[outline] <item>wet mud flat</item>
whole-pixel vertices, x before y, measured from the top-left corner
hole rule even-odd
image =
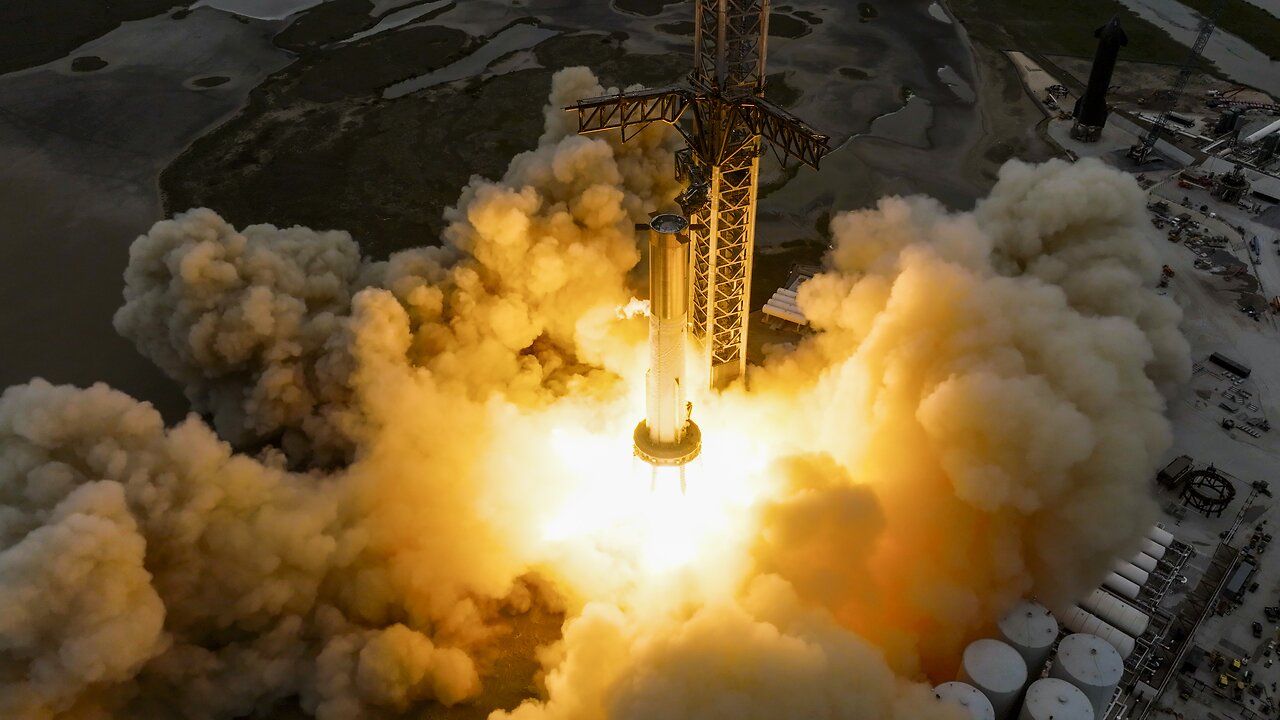
[[[276,42],[302,55],[294,65],[263,82],[242,114],[194,143],[162,176],[167,210],[207,204],[238,224],[264,221],[350,229],[367,253],[378,257],[402,248],[436,243],[442,224],[441,214],[473,173],[495,178],[515,153],[532,147],[541,129],[543,103],[551,74],[563,66],[588,65],[608,84],[661,86],[682,80],[690,68],[692,24],[688,4],[653,1],[581,4],[552,0],[528,0],[519,4],[487,0],[451,4],[421,20],[369,35],[380,21],[368,0],[332,0],[298,16]],[[761,246],[797,239],[788,228],[806,227],[811,241],[821,212],[865,206],[884,190],[934,193],[950,204],[967,206],[990,185],[993,167],[969,168],[964,159],[984,137],[974,100],[957,95],[957,86],[977,87],[976,68],[956,25],[928,1],[875,5],[875,14],[856,7],[776,3],[771,21],[768,96],[841,144],[868,131],[873,121],[902,107],[904,87],[938,110],[914,164],[891,143],[828,159],[818,176],[764,165]],[[542,37],[494,50],[489,44],[537,33]],[[767,191],[785,186],[795,193],[776,197]],[[938,152],[956,156],[939,166]],[[953,74],[946,80],[937,73],[944,66]]]
[[[261,78],[287,64],[287,55],[272,45],[273,28],[207,10],[176,20],[166,14],[124,23],[50,63],[0,76],[0,219],[6,227],[6,242],[0,245],[0,306],[0,337],[5,338],[5,352],[0,357],[0,388],[36,377],[87,385],[100,380],[155,403],[172,419],[187,408],[180,392],[111,328],[111,316],[121,303],[122,277],[131,241],[162,216],[156,184],[159,171],[194,138],[235,112]],[[191,80],[215,75],[228,78],[215,88],[192,87]]]

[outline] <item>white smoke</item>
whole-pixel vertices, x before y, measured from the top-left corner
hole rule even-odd
[[[1170,440],[1160,388],[1183,380],[1188,364],[1175,306],[1149,289],[1155,275],[1137,185],[1096,163],[1006,166],[992,195],[972,213],[950,214],[932,200],[887,198],[873,211],[837,215],[828,270],[804,286],[799,301],[818,333],[754,371],[751,390],[697,399],[708,475],[679,503],[656,508],[660,520],[697,505],[701,559],[681,571],[647,571],[632,536],[648,532],[619,484],[642,383],[646,325],[628,280],[639,259],[633,226],[672,202],[674,134],[655,127],[632,140],[576,137],[565,103],[605,92],[583,68],[557,73],[540,146],[515,158],[501,181],[473,180],[450,210],[442,246],[404,251],[381,263],[363,260],[347,234],[258,225],[238,231],[206,209],[161,222],[133,245],[117,328],[184,388],[198,413],[169,429],[151,407],[101,385],[82,390],[34,381],[0,395],[0,717],[240,717],[292,706],[321,719],[417,716],[428,706],[479,703],[516,637],[511,618],[534,610],[566,615],[561,640],[541,650],[537,696],[496,718],[567,720],[805,716],[915,720],[960,717],[934,701],[925,680],[948,680],[960,647],[1023,593],[1062,603],[1098,581],[1111,557],[1135,540],[1152,506],[1144,482]]]
[[[949,214],[933,200],[886,198],[875,211],[837,216],[829,270],[800,288],[799,303],[820,333],[789,356],[776,358],[758,387],[792,395],[806,385],[805,404],[804,451],[825,450],[855,478],[875,489],[886,527],[869,556],[869,589],[835,604],[837,614],[886,649],[900,667],[913,668],[918,655],[936,675],[945,676],[962,644],[1019,596],[1032,593],[1052,605],[1067,605],[1100,579],[1118,550],[1134,544],[1155,512],[1144,481],[1172,440],[1160,386],[1184,381],[1189,372],[1188,346],[1178,329],[1180,313],[1174,302],[1153,292],[1159,267],[1146,245],[1149,229],[1137,183],[1093,160],[1071,164],[1055,161],[1042,165],[1006,164],[992,193],[973,213]]]

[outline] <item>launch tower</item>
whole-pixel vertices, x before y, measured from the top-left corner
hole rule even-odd
[[[723,388],[744,374],[757,196],[758,160],[767,142],[781,154],[815,167],[829,149],[828,138],[764,99],[769,0],[695,0],[693,69],[686,86],[639,90],[583,100],[567,109],[578,112],[580,134],[619,129],[625,140],[653,122],[665,122],[679,129],[688,146],[677,154],[677,175],[689,184],[678,200],[691,223],[689,310],[690,329],[701,345],[711,387]]]
[[[1074,109],[1075,122],[1071,134],[1074,139],[1092,143],[1099,139],[1108,115],[1106,98],[1120,49],[1128,44],[1128,39],[1120,25],[1118,15],[1094,32],[1098,44],[1089,79],[1084,93],[1077,102]]]

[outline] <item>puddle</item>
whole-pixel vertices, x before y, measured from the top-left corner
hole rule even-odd
[[[1272,95],[1280,95],[1280,62],[1276,62],[1243,40],[1218,28],[1210,38],[1202,54],[1233,79],[1251,85]],[[1123,5],[1171,35],[1175,40],[1189,47],[1194,41],[1199,31],[1200,14],[1180,3],[1166,0],[1120,0]]]
[[[934,113],[932,105],[920,96],[912,96],[903,107],[896,111],[880,116],[873,121],[866,135],[913,147],[926,149],[931,147],[928,136],[928,130],[932,125]]]
[[[396,29],[417,20],[425,15],[449,4],[452,0],[436,0],[399,9],[384,16],[373,27],[357,33],[343,40],[340,44],[345,44],[353,42],[384,32]]]
[[[428,73],[392,85],[383,90],[384,99],[395,99],[434,86],[479,75],[495,61],[510,53],[531,48],[559,33],[558,32],[526,24],[519,24],[502,31],[471,54],[451,64]]]
[[[951,18],[943,7],[937,2],[930,3],[928,10],[930,16],[939,21],[949,25],[953,23]]]
[[[295,13],[321,4],[324,0],[201,0],[190,7],[191,9],[207,7],[247,17],[266,20],[276,20],[283,19]]]
[[[937,69],[938,77],[955,93],[958,98],[967,103],[973,103],[976,99],[976,95],[973,88],[959,76],[959,75],[951,66],[947,65]]]

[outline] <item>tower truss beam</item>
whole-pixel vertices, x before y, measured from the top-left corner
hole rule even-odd
[[[583,100],[566,109],[577,113],[579,133],[620,130],[625,141],[656,121],[674,126],[683,135],[688,147],[677,154],[677,175],[689,185],[678,199],[692,222],[690,264],[690,329],[703,346],[707,374],[712,387],[724,387],[744,374],[760,155],[766,145],[774,148],[784,161],[790,157],[815,168],[830,149],[828,138],[764,99],[769,0],[695,0],[694,64],[688,86],[631,91]]]

